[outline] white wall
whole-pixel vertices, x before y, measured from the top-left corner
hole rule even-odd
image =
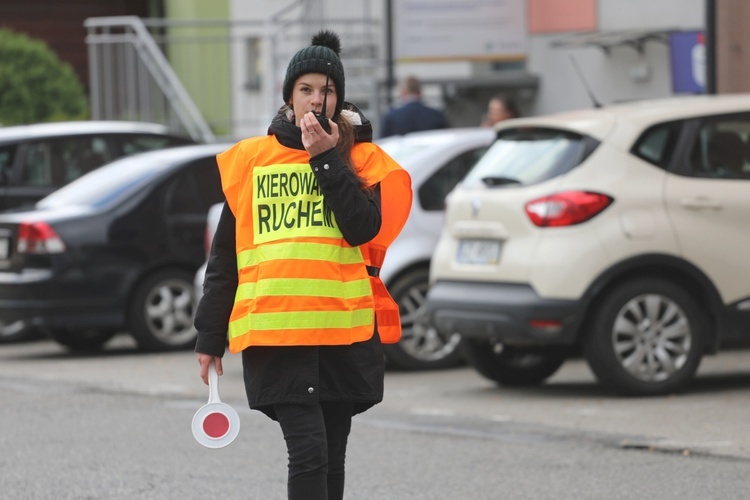
[[[695,28],[703,25],[705,20],[705,0],[598,0],[598,17],[600,30],[642,29],[653,28]]]
[[[669,46],[657,41],[645,42],[643,54],[629,46],[621,46],[610,49],[609,53],[597,47],[565,48],[553,48],[551,42],[564,39],[571,34],[551,35],[537,35],[530,37],[530,49],[527,63],[529,71],[540,76],[541,84],[535,100],[530,108],[531,114],[543,114],[584,107],[591,107],[592,103],[571,61],[574,57],[593,94],[600,103],[605,104],[636,99],[667,96],[672,94]],[[598,23],[601,31],[609,31],[658,29],[700,29],[704,25],[705,9],[705,0],[599,0]]]
[[[611,48],[608,54],[601,49],[593,47],[575,48],[552,48],[549,43],[557,37],[538,36],[531,39],[532,51],[528,63],[529,72],[540,76],[540,84],[530,114],[542,114],[584,107],[591,107],[593,103],[586,89],[586,85],[598,103],[604,104],[651,97],[671,95],[671,84],[668,47],[660,43],[650,42],[645,45],[643,54],[639,54],[634,48],[626,46]],[[574,61],[578,64],[581,75],[575,70]]]

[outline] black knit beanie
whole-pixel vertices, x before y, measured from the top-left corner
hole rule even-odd
[[[339,36],[329,30],[322,30],[311,38],[311,45],[300,50],[293,56],[288,65],[283,85],[283,91],[282,96],[285,103],[290,101],[295,81],[302,75],[312,73],[328,74],[336,89],[337,101],[334,116],[339,114],[344,103],[345,93],[345,79],[343,66],[339,56],[341,49]]]

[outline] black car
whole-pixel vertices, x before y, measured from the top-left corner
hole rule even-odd
[[[75,121],[4,127],[0,127],[0,211],[29,206],[57,189],[90,171],[118,158],[141,152],[194,143],[191,139],[172,134],[166,126],[150,123],[118,121]]]
[[[224,199],[215,156],[230,144],[183,146],[139,154],[117,160],[78,179],[38,202],[34,210],[0,213],[0,325],[42,331],[61,344],[76,350],[98,349],[118,332],[129,331],[143,350],[166,350],[186,348],[194,344],[196,334],[192,324],[194,300],[193,277],[204,259],[204,236],[207,212],[210,206]]]

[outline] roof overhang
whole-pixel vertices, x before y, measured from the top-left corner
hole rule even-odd
[[[626,46],[631,47],[642,54],[646,43],[651,41],[668,44],[670,34],[677,32],[690,31],[701,31],[702,27],[691,30],[683,28],[661,28],[659,29],[639,29],[575,33],[551,42],[552,47],[559,48],[566,48],[597,47],[608,53],[613,47]]]

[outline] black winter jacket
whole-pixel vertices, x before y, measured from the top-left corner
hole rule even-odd
[[[253,346],[242,351],[244,380],[249,406],[275,419],[274,404],[326,401],[349,401],[354,403],[354,414],[362,412],[383,399],[384,357],[376,330],[370,340],[345,346]],[[198,333],[196,352],[223,357],[227,343],[228,323],[238,282],[235,240],[235,217],[225,203],[212,244],[204,284],[204,294],[197,308],[195,322]],[[378,185],[371,192],[360,189],[358,180],[335,148],[309,159],[318,183],[344,237],[350,245],[359,245],[367,242],[378,233],[381,223],[380,194]],[[281,110],[269,128],[268,133],[275,136],[281,146],[303,150],[301,131]],[[370,142],[373,135],[370,123],[353,104],[345,103],[344,112],[355,117],[355,140]],[[319,168],[325,164],[329,164],[329,169]]]

